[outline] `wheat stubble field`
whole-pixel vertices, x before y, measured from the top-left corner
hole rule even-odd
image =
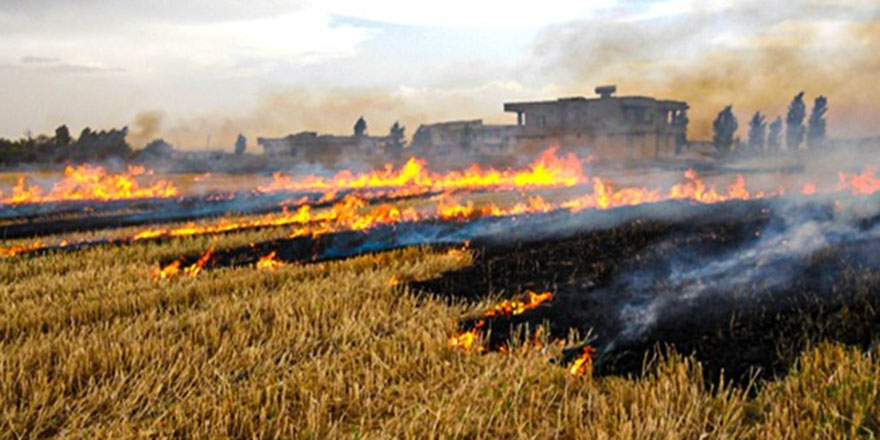
[[[0,414],[2,438],[108,438],[135,437],[266,438],[876,438],[880,386],[880,349],[866,351],[822,342],[802,353],[796,367],[781,379],[753,384],[752,388],[704,385],[699,365],[691,359],[673,356],[658,360],[638,378],[574,376],[553,363],[555,347],[480,355],[449,349],[447,339],[461,316],[485,308],[489,302],[467,305],[420,294],[392,280],[420,280],[467,265],[472,258],[467,251],[417,248],[312,265],[286,265],[264,272],[252,268],[220,269],[189,278],[156,281],[151,275],[153,261],[206,248],[213,240],[207,238],[92,249],[72,254],[51,254],[26,260],[1,260],[0,310]],[[230,246],[259,239],[262,231],[213,238],[216,247]]]

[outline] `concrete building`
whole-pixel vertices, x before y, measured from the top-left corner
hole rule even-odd
[[[601,159],[643,159],[671,157],[686,144],[687,116],[688,104],[682,101],[662,100],[641,96],[615,97],[616,86],[596,87],[598,98],[571,97],[549,101],[504,103],[504,111],[517,113],[517,125],[520,129],[519,140],[526,143],[555,141],[565,149],[588,150]]]
[[[680,101],[660,100],[648,97],[615,97],[616,86],[596,87],[597,98],[572,97],[546,101],[504,103],[504,111],[517,114],[517,125],[485,125],[479,120],[445,122],[420,126],[413,139],[413,148],[453,150],[461,154],[471,154],[475,148],[483,153],[498,152],[539,151],[552,145],[586,156],[591,154],[603,160],[652,159],[674,156],[686,143],[687,115],[688,104]]]
[[[504,103],[504,111],[517,114],[517,123],[508,125],[484,124],[482,120],[461,120],[421,125],[415,133],[410,148],[411,153],[443,163],[486,161],[500,163],[515,163],[519,158],[529,157],[553,145],[585,157],[591,155],[598,159],[611,161],[655,159],[673,157],[686,144],[687,114],[688,104],[682,101],[662,100],[642,96],[616,97],[616,86],[596,87],[597,98],[576,97],[545,101]],[[402,151],[403,129],[395,124],[388,136],[376,137],[366,135],[366,124],[362,117],[355,125],[353,136],[320,135],[315,132],[306,131],[280,138],[258,138],[257,142],[268,156],[295,157],[305,162],[318,162],[336,158],[363,159],[393,157]]]
[[[399,127],[396,133],[392,128],[392,133],[387,136],[370,136],[366,134],[366,124],[362,117],[355,125],[354,132],[352,136],[322,135],[312,131],[305,131],[279,138],[257,138],[257,142],[263,149],[264,154],[270,156],[296,157],[305,162],[324,162],[329,159],[334,160],[345,157],[351,159],[366,158],[373,156],[390,156],[398,153],[402,147],[403,135],[403,129]]]

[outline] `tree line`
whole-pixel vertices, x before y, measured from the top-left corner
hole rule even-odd
[[[25,137],[17,140],[0,138],[0,165],[13,165],[27,163],[56,163],[98,161],[112,159],[128,159],[132,154],[132,149],[126,141],[128,131],[127,127],[105,131],[94,131],[87,127],[80,133],[79,137],[74,138],[66,125],[62,125],[55,129],[54,136],[41,134],[35,137],[29,134]]]
[[[757,110],[749,121],[747,142],[741,142],[735,136],[739,126],[732,105],[728,105],[718,114],[713,124],[713,143],[718,152],[722,155],[730,154],[735,148],[740,153],[749,154],[778,153],[784,151],[796,151],[804,148],[811,151],[818,151],[828,147],[826,135],[826,116],[828,109],[828,101],[826,97],[818,96],[814,100],[812,109],[807,119],[807,107],[804,101],[804,92],[800,91],[790,102],[784,123],[782,118],[778,116],[771,122],[766,121],[768,116]],[[785,135],[783,140],[783,128],[785,128]]]

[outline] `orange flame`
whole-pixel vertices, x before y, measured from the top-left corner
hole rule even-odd
[[[163,268],[157,269],[154,274],[154,278],[162,280],[171,278],[175,276],[180,272],[181,261],[175,261]]]
[[[854,194],[859,195],[868,195],[878,191],[880,191],[880,177],[876,177],[874,168],[868,168],[858,175],[848,176],[844,173],[839,173],[840,188],[841,190],[848,189]]]
[[[592,361],[596,354],[595,349],[587,344],[583,349],[582,353],[572,362],[568,369],[572,375],[589,375],[591,372]]]
[[[116,200],[150,198],[165,198],[177,196],[179,191],[171,184],[161,180],[143,188],[134,177],[145,173],[144,167],[129,167],[128,172],[115,174],[106,172],[103,168],[85,164],[75,167],[69,166],[64,169],[64,178],[58,182],[45,195],[42,187],[35,185],[28,186],[23,176],[19,178],[10,198],[2,199],[0,203],[14,204],[80,200]]]
[[[284,263],[275,259],[276,255],[276,251],[273,251],[268,254],[260,258],[256,264],[256,268],[260,270],[273,270],[283,265]]]
[[[214,251],[214,247],[212,245],[197,261],[197,262],[189,266],[184,269],[184,274],[191,277],[194,277],[201,273],[204,267],[212,256]]]
[[[307,176],[297,179],[278,173],[274,174],[272,183],[258,188],[264,192],[316,190],[326,190],[331,191],[349,189],[419,187],[432,190],[468,189],[483,188],[564,187],[577,185],[586,181],[581,162],[572,153],[562,157],[557,156],[555,147],[544,152],[524,170],[509,170],[499,171],[492,168],[484,169],[476,164],[463,171],[454,171],[443,174],[434,173],[427,170],[426,161],[412,157],[398,170],[387,164],[385,169],[356,174],[343,170],[332,177]]]
[[[674,185],[665,194],[662,190],[636,187],[615,188],[610,182],[600,178],[592,178],[593,192],[559,203],[550,203],[537,196],[531,197],[527,203],[518,203],[511,208],[501,208],[493,203],[484,203],[479,206],[472,201],[468,201],[463,204],[455,200],[448,194],[443,194],[436,199],[436,208],[434,212],[417,212],[413,207],[403,208],[390,203],[383,204],[366,211],[367,203],[363,196],[350,194],[327,210],[313,212],[313,207],[304,205],[294,212],[268,215],[254,219],[238,221],[223,220],[215,224],[197,225],[193,224],[169,228],[149,228],[127,238],[118,239],[119,242],[133,242],[151,239],[181,237],[210,234],[217,234],[253,228],[295,226],[289,237],[323,234],[347,230],[365,230],[377,225],[430,219],[455,220],[465,220],[490,216],[516,215],[565,209],[576,212],[586,209],[606,209],[667,200],[687,200],[700,203],[716,203],[730,200],[762,198],[785,194],[785,187],[778,188],[775,193],[751,192],[747,189],[745,179],[739,174],[725,193],[705,184],[695,171],[687,170],[684,175],[684,182]],[[870,169],[859,175],[849,177],[841,172],[839,190],[850,189],[855,195],[868,194],[880,191],[880,181]],[[52,246],[44,243],[37,242],[33,244],[0,249],[0,256],[11,256]],[[809,195],[816,187],[812,184],[806,184],[801,191]]]
[[[531,291],[527,291],[528,297],[528,301],[511,300],[505,300],[485,311],[480,320],[476,321],[473,328],[466,331],[454,333],[448,340],[448,345],[452,348],[460,348],[466,351],[482,352],[483,348],[479,345],[475,346],[474,342],[480,338],[486,323],[486,318],[492,317],[511,316],[519,315],[528,310],[534,309],[552,298],[552,292],[536,293]]]

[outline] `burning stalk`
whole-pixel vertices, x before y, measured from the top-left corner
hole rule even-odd
[[[568,370],[572,375],[579,376],[583,375],[587,376],[591,375],[592,363],[596,356],[596,351],[591,345],[585,345],[581,352],[569,366]]]
[[[280,261],[276,260],[276,251],[273,251],[268,254],[260,258],[256,264],[256,268],[260,270],[273,270],[283,265],[284,263]]]
[[[474,342],[480,339],[488,318],[507,317],[519,315],[529,310],[535,309],[542,304],[550,300],[553,296],[551,292],[536,293],[531,291],[527,291],[528,301],[512,300],[505,300],[491,307],[482,314],[480,319],[475,322],[473,328],[462,332],[458,332],[450,336],[448,343],[451,348],[460,348],[466,351],[483,352],[483,347],[480,345],[474,346]]]

